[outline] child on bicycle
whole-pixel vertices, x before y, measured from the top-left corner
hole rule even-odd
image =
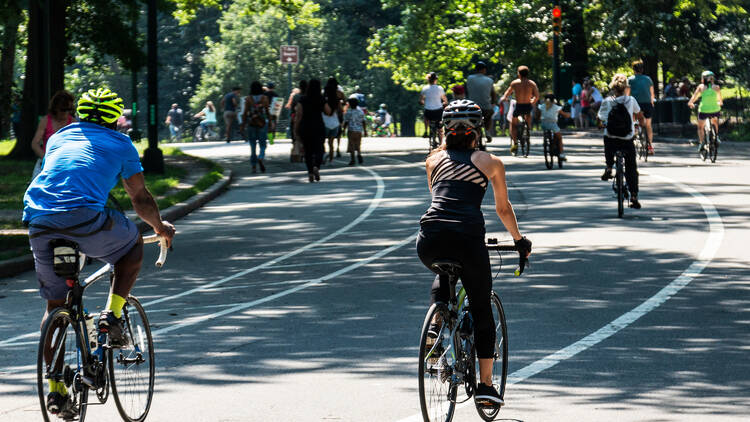
[[[541,124],[542,130],[549,130],[553,132],[554,140],[558,143],[559,159],[561,161],[567,161],[564,152],[562,135],[559,127],[557,123],[559,114],[565,117],[570,117],[570,113],[563,111],[562,106],[557,104],[555,95],[552,93],[547,93],[545,96],[545,101],[539,104],[538,108],[541,113]]]

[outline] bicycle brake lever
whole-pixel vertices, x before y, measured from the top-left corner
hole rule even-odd
[[[524,271],[527,266],[531,267],[530,266],[528,258],[520,256],[519,259],[519,267],[514,271],[514,275],[516,276],[520,276]]]

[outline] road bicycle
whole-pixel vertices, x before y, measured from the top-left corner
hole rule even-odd
[[[440,146],[439,136],[440,126],[440,122],[435,120],[428,120],[428,128],[429,150],[432,151]]]
[[[702,160],[710,159],[713,164],[716,161],[718,152],[718,137],[715,126],[711,123],[711,119],[708,119],[704,125],[704,141],[699,148],[699,154]]]
[[[83,295],[85,290],[99,280],[108,277],[111,284],[114,276],[114,266],[107,264],[81,282],[79,275],[87,258],[80,252],[77,243],[57,238],[53,242],[55,270],[64,277],[71,288],[67,296],[65,305],[50,312],[42,328],[37,357],[37,388],[44,421],[49,422],[58,418],[68,421],[84,421],[88,406],[105,404],[111,392],[120,415],[125,422],[145,421],[153,398],[155,373],[153,340],[147,316],[138,299],[130,294],[122,311],[124,345],[116,347],[109,345],[107,333],[100,333],[95,327],[94,317],[84,306]],[[46,399],[49,392],[49,379],[64,384],[71,400],[57,415],[48,413]],[[143,237],[144,243],[160,243],[160,253],[155,265],[160,268],[164,263],[167,252],[166,241],[158,235]],[[89,401],[89,391],[95,392],[97,402]]]
[[[643,159],[646,163],[648,160],[648,142],[643,129],[637,122],[634,126],[635,128],[635,139],[636,147],[638,158]]]
[[[203,125],[198,124],[193,131],[193,142],[197,142],[204,141],[213,142],[218,141],[220,137],[219,133],[216,129],[216,124],[207,124],[205,129]]]
[[[424,422],[450,422],[453,417],[456,404],[472,399],[477,386],[479,367],[475,349],[472,315],[465,290],[462,286],[456,293],[456,286],[461,273],[461,263],[448,259],[436,259],[430,266],[435,273],[448,276],[450,293],[450,303],[437,302],[431,305],[424,319],[419,346],[419,390],[421,410]],[[496,329],[496,338],[492,378],[494,386],[502,398],[505,391],[508,367],[507,325],[500,297],[493,290],[490,296],[492,311]],[[500,406],[486,406],[475,402],[476,409],[483,420],[492,421],[499,414]],[[497,239],[488,239],[487,246],[488,250],[505,251],[516,251],[515,245],[497,245]],[[515,275],[521,275],[528,261],[526,257],[521,257]],[[458,391],[462,385],[466,398],[459,402]],[[434,325],[437,320],[439,328]]]
[[[527,123],[524,115],[520,115],[518,121],[519,119],[519,125],[517,128],[517,136],[518,148],[513,155],[518,156],[519,154],[524,157],[528,157],[530,148],[530,128]]]
[[[545,164],[548,169],[552,169],[554,165],[554,159],[557,158],[559,168],[563,168],[563,160],[560,159],[559,143],[554,139],[554,133],[550,130],[545,130],[543,140],[543,148],[544,154]]]
[[[624,203],[629,197],[628,187],[624,177],[624,153],[619,149],[615,154],[615,177],[612,185],[618,205],[618,218],[622,218],[624,213]]]

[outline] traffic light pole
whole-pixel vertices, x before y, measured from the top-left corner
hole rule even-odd
[[[148,128],[148,140],[149,146],[144,152],[143,163],[144,171],[151,173],[164,174],[164,166],[163,153],[158,147],[158,112],[157,107],[158,103],[157,44],[157,4],[156,0],[148,0],[147,29],[147,70],[148,92],[147,96],[148,106],[147,114]]]
[[[561,93],[560,80],[560,69],[559,46],[559,36],[555,33],[553,36],[553,87],[554,93],[557,98],[560,98]]]

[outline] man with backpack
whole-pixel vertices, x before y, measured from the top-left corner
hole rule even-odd
[[[626,180],[630,194],[630,208],[640,209],[641,205],[638,200],[638,192],[639,192],[636,153],[633,141],[635,136],[634,121],[636,117],[643,126],[643,114],[635,98],[625,94],[628,84],[627,77],[623,74],[615,74],[609,86],[614,95],[604,99],[598,113],[599,118],[605,126],[604,143],[606,168],[601,178],[605,181],[612,178],[612,168],[615,161],[614,157],[617,151],[622,151],[624,158]]]

